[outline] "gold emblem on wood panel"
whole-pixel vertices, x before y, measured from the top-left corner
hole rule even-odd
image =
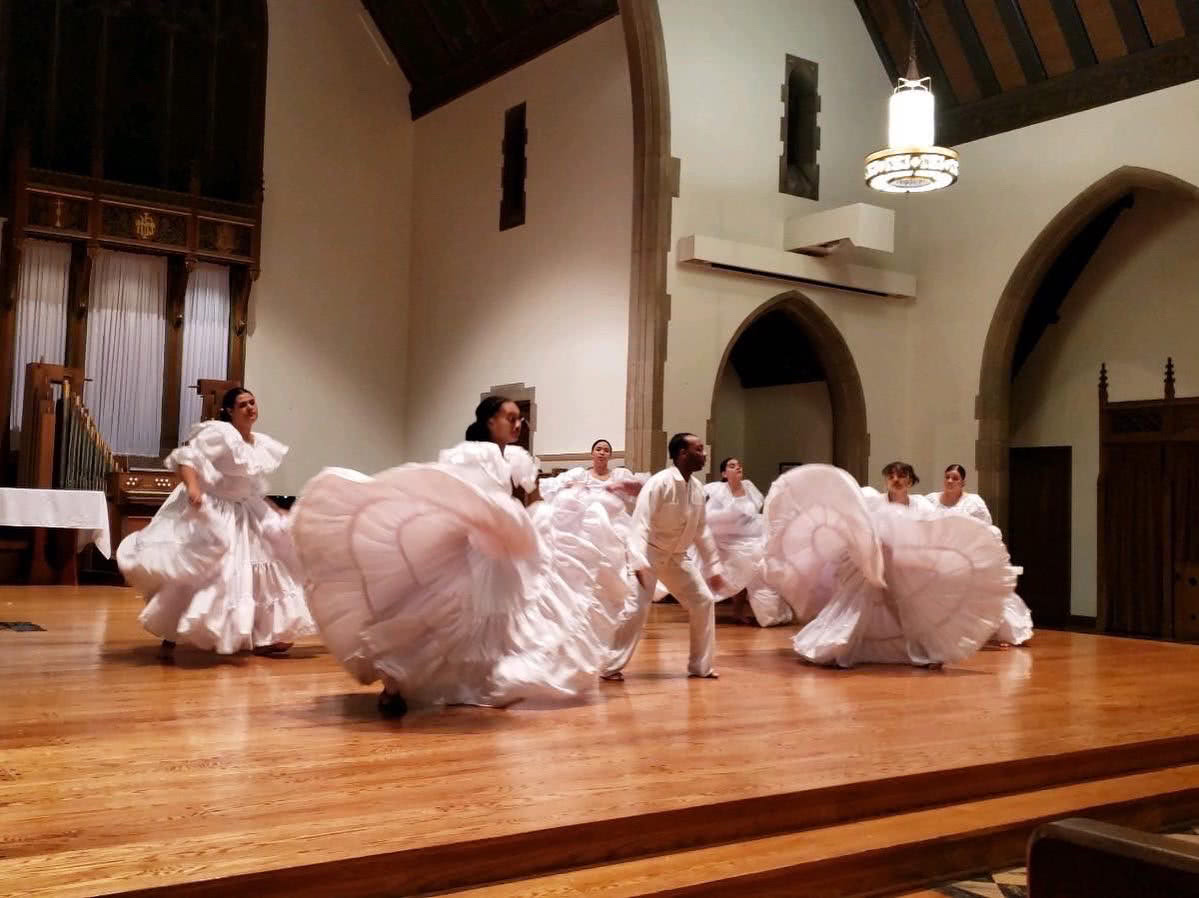
[[[134,224],[134,229],[137,236],[143,240],[149,240],[153,239],[157,232],[158,226],[156,219],[150,212],[143,210],[136,218]]]
[[[232,226],[227,223],[219,223],[216,229],[215,242],[215,247],[218,252],[229,254],[234,248],[234,234]]]

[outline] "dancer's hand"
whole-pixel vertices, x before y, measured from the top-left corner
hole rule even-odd
[[[635,570],[634,573],[637,580],[639,584],[643,589],[646,588],[646,581],[641,570]]]
[[[708,580],[708,584],[713,593],[718,597],[722,595],[727,591],[728,585],[723,576],[716,574]]]
[[[635,480],[623,480],[607,483],[606,488],[612,492],[617,493],[623,493],[632,497],[638,496],[642,487],[642,482]]]
[[[187,491],[188,500],[192,507],[199,508],[202,504],[204,495],[202,490],[197,486],[193,484],[188,486]]]

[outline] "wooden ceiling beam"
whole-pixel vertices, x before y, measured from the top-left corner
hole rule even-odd
[[[413,118],[418,118],[487,82],[533,59],[550,49],[618,14],[616,0],[570,0],[550,10],[546,16],[531,21],[525,28],[505,34],[497,41],[470,53],[469,58],[453,60],[450,65],[424,79],[409,77],[413,84],[409,99]]]
[[[995,0],[996,7],[1016,55],[1019,60],[1027,82],[1031,84],[1045,80],[1047,76],[1046,69],[1035,44],[1017,0]]]
[[[1074,0],[1051,0],[1051,5],[1068,47],[1076,70],[1097,64],[1096,54]]]
[[[1139,8],[1135,0],[1108,0],[1118,24],[1128,52],[1138,52],[1149,49],[1152,45],[1151,38]],[[1192,8],[1199,10],[1199,5],[1192,4]]]
[[[945,108],[956,106],[961,102],[958,95],[958,89],[948,77],[927,28],[922,14],[917,12],[915,23],[917,30],[916,52],[922,75],[931,76],[934,91],[936,91],[938,99],[938,107]]]
[[[1002,88],[1008,90],[1024,86],[1027,82],[1025,75],[998,11],[994,0],[965,0],[969,12],[976,31]]]
[[[1192,35],[1199,34],[1199,5],[1192,0],[1175,0],[1177,12],[1187,35]]]
[[[854,0],[856,6],[889,79],[893,83],[897,82],[898,74],[896,64],[889,51],[885,40],[867,0]]]
[[[1154,45],[1161,45],[1186,35],[1182,13],[1184,5],[1173,0],[1137,0],[1140,10]],[[1193,10],[1197,3],[1193,0],[1187,0]]]
[[[1199,78],[1199,35],[1191,35],[1134,55],[1126,56],[1107,63],[1078,70],[968,105],[945,111],[938,119],[938,137],[945,145],[951,146],[1111,103]]]
[[[1128,49],[1115,13],[1109,0],[1076,0],[1077,5],[1096,55],[1100,62],[1116,59],[1127,55]]]
[[[1002,89],[990,58],[981,40],[973,19],[963,0],[944,0],[945,11],[956,33],[974,74],[975,80],[984,96],[990,96],[1000,93]]]
[[[959,31],[949,14],[945,0],[937,4],[926,4],[921,10],[921,18],[932,45],[961,103],[967,103],[980,99],[984,94],[975,73],[975,68],[962,42]],[[989,69],[984,52],[980,57]]]

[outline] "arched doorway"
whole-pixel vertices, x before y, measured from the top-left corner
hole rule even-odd
[[[832,461],[863,483],[868,479],[869,450],[865,398],[857,368],[846,342],[832,321],[813,301],[796,291],[789,291],[772,298],[753,311],[740,325],[729,341],[716,372],[707,438],[711,442],[720,399],[721,380],[730,366],[739,341],[755,324],[771,316],[783,316],[803,334],[804,342],[814,356],[814,364],[824,376],[832,418]]]
[[[978,431],[976,447],[977,489],[988,498],[997,523],[1006,530],[1008,522],[1010,487],[1009,459],[1011,436],[1011,373],[1018,342],[1033,300],[1050,270],[1073,240],[1105,210],[1135,189],[1154,190],[1199,200],[1199,188],[1179,179],[1154,170],[1124,165],[1082,191],[1047,224],[1022,257],[1004,289],[992,318],[983,351],[976,408]]]

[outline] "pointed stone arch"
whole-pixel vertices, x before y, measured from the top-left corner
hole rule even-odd
[[[975,411],[978,427],[976,447],[977,490],[985,495],[1000,526],[1006,529],[1010,491],[1009,458],[1011,426],[1011,368],[1017,340],[1032,301],[1047,272],[1070,242],[1097,214],[1133,189],[1151,190],[1199,200],[1199,187],[1156,170],[1132,166],[1124,166],[1111,172],[1081,192],[1044,227],[1023,255],[1004,288],[992,318],[984,346]]]
[[[748,327],[763,315],[776,309],[781,309],[791,316],[808,337],[826,374],[833,419],[833,461],[863,484],[869,481],[869,439],[864,392],[856,364],[844,338],[827,314],[813,301],[798,291],[787,291],[766,301],[745,318],[729,340],[716,371],[712,392],[711,413],[714,417],[718,385],[736,343]],[[712,425],[710,417],[708,425],[710,443]]]

